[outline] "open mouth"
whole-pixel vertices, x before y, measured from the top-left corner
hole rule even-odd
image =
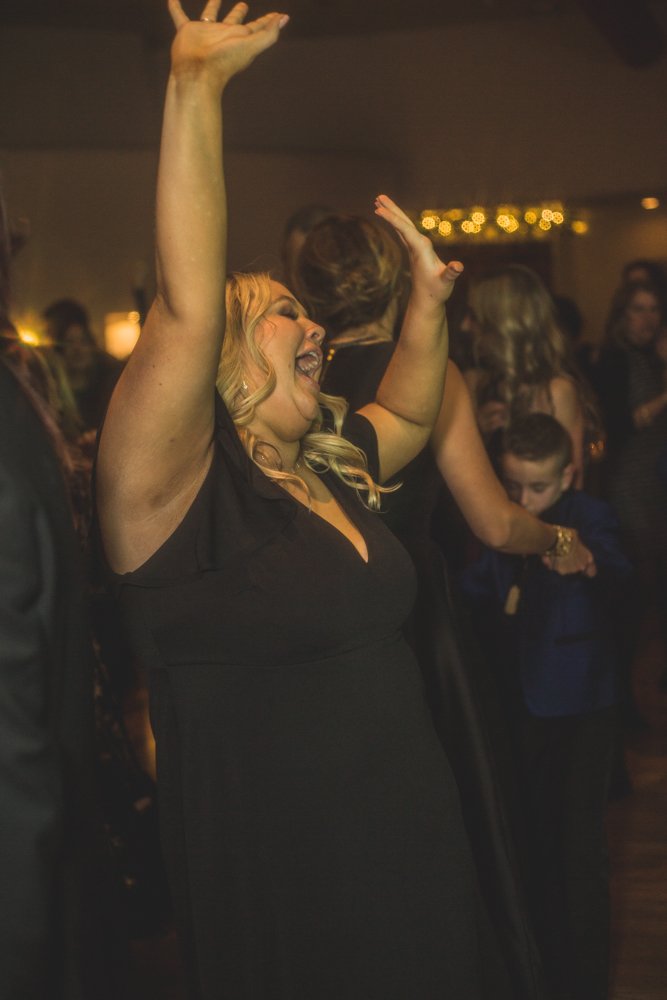
[[[296,372],[301,375],[306,377],[311,380],[317,382],[317,378],[322,362],[322,352],[316,347],[297,356],[295,363]]]

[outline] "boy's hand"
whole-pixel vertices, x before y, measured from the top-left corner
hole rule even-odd
[[[562,575],[568,575],[574,573],[582,573],[588,577],[594,577],[597,573],[597,569],[593,555],[581,540],[576,529],[570,529],[573,534],[573,543],[569,553],[565,556],[558,557],[548,556],[542,556],[542,562],[546,567]]]

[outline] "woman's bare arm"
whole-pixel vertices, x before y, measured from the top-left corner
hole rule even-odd
[[[214,389],[224,330],[224,279],[226,267],[227,214],[222,159],[222,96],[228,81],[275,41],[286,18],[275,13],[243,25],[247,5],[238,3],[221,23],[215,23],[221,2],[209,0],[201,14],[207,21],[189,21],[177,0],[170,0],[169,8],[177,30],[172,49],[171,71],[166,95],[157,192],[157,294],[138,343],[115,390],[101,438],[98,467],[99,510],[107,555],[115,569],[125,572],[141,564],[176,527],[196,495],[210,463],[214,416]]]
[[[451,294],[456,279],[463,270],[463,265],[456,261],[446,265],[438,258],[428,237],[419,234],[411,220],[385,195],[377,200],[376,212],[394,227],[409,252],[412,280],[411,293],[396,348],[380,385],[374,402],[364,407],[361,412],[372,422],[377,432],[381,480],[386,480],[406,465],[427,443],[440,407],[448,352],[448,342],[445,303]]]
[[[542,554],[555,542],[555,529],[510,500],[495,474],[479,434],[469,390],[457,366],[451,360],[448,365],[442,407],[431,438],[431,443],[439,469],[473,533],[489,547],[512,554]],[[570,555],[553,561],[555,570],[562,573],[589,571],[593,568],[593,557],[577,536]]]

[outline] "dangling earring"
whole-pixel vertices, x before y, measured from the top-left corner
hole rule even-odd
[[[244,396],[248,396],[249,392],[249,388],[247,383],[244,378],[241,384],[241,390]]]

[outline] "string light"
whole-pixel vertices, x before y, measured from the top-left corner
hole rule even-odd
[[[507,203],[499,204],[494,207],[475,205],[468,209],[457,208],[424,210],[420,215],[420,226],[434,241],[452,241],[477,238],[487,241],[512,237],[516,239],[542,239],[560,229],[583,235],[589,231],[589,224],[580,216],[576,216],[559,201],[521,205]]]
[[[655,197],[646,197],[641,199],[641,206],[646,210],[654,210],[660,207],[660,200]]]

